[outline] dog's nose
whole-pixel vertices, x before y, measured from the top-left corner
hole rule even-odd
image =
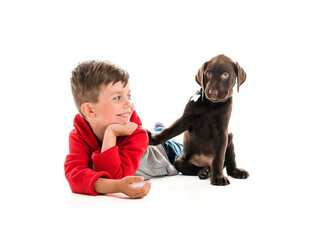
[[[209,96],[212,98],[219,96],[218,95],[218,90],[215,89],[211,90],[210,88],[209,92]]]

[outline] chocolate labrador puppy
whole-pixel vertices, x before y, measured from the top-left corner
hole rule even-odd
[[[176,160],[175,165],[176,169],[186,175],[198,175],[200,179],[206,179],[210,177],[211,184],[216,185],[227,185],[231,182],[223,175],[223,169],[226,167],[227,174],[235,178],[245,179],[249,176],[248,172],[242,169],[237,168],[235,157],[232,133],[228,133],[228,126],[231,115],[232,107],[232,100],[233,88],[237,80],[237,91],[246,78],[246,74],[239,64],[224,55],[219,55],[203,64],[196,74],[196,82],[202,87],[195,95],[191,97],[185,108],[183,115],[169,127],[154,136],[148,130],[149,142],[150,146],[160,144],[184,132],[184,138],[183,143],[184,153]]]

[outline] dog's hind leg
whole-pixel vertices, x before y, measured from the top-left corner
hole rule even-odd
[[[248,178],[249,174],[246,170],[237,168],[237,164],[236,164],[234,147],[233,140],[233,134],[231,133],[229,133],[228,138],[228,143],[226,151],[225,158],[224,167],[226,167],[227,173],[234,178],[244,179]]]
[[[197,175],[201,168],[202,167],[198,167],[189,162],[190,156],[190,154],[186,154],[184,152],[181,156],[176,159],[175,164],[175,168],[180,172],[185,175]]]

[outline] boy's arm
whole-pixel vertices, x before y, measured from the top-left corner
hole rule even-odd
[[[77,138],[70,135],[69,144],[70,142],[70,152],[67,156],[64,166],[65,171],[65,175],[69,183],[72,192],[77,193],[95,195],[121,192],[132,198],[142,198],[146,196],[150,190],[151,184],[150,182],[146,182],[142,187],[135,187],[133,183],[145,180],[141,177],[130,176],[119,180],[113,180],[108,172],[104,171],[96,172],[92,170],[90,166],[92,163],[87,153],[87,146]]]
[[[72,134],[70,134],[69,143],[69,147],[70,153],[66,157],[64,165],[65,176],[68,181],[70,187],[73,193],[77,193],[95,195],[99,195],[94,189],[94,184],[98,178],[107,178],[112,179],[111,175],[105,171],[95,172],[92,168],[92,162],[89,156],[89,152],[88,148],[84,142],[80,139],[76,137]]]
[[[148,146],[148,139],[146,131],[140,126],[137,127],[135,131],[132,129],[132,126],[138,126],[134,123],[130,122],[131,129],[130,132],[134,132],[130,135],[122,137],[122,139],[118,139],[118,146],[113,138],[117,137],[114,135],[125,135],[126,129],[122,134],[116,130],[116,126],[112,126],[106,129],[101,151],[97,151],[92,154],[92,159],[94,167],[97,172],[101,171],[105,171],[109,173],[113,179],[120,179],[126,176],[133,175],[136,171],[139,165],[140,159],[145,152]],[[120,128],[123,125],[117,124],[112,125],[119,125]]]

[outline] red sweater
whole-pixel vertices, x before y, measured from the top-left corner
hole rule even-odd
[[[69,183],[72,192],[85,194],[98,195],[93,188],[95,182],[99,177],[103,177],[111,179],[120,179],[126,176],[133,175],[137,170],[141,156],[145,153],[148,145],[148,139],[146,131],[142,128],[142,124],[140,119],[135,111],[133,111],[130,121],[138,124],[138,128],[130,135],[117,138],[117,142],[115,146],[101,153],[101,146],[92,131],[88,123],[78,114],[75,116],[74,123],[74,129],[70,132],[69,141],[69,153],[66,157],[64,165],[65,172],[65,176]]]

